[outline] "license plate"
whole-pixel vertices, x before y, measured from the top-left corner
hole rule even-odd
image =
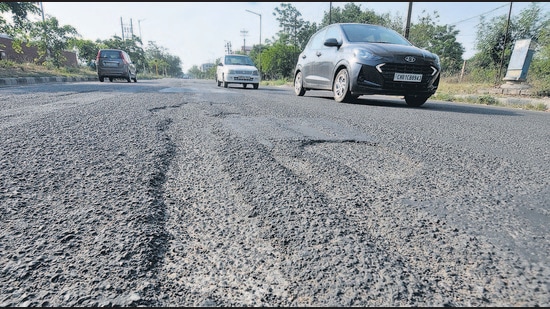
[[[118,65],[118,63],[116,62],[104,62],[104,65],[107,67],[117,67]]]
[[[422,74],[415,74],[399,73],[395,73],[394,76],[394,81],[416,82],[421,82],[422,80]]]

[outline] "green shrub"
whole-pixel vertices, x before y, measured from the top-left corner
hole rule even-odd
[[[491,96],[487,95],[483,95],[478,97],[478,102],[479,104],[492,105],[496,105],[498,104],[498,100]]]

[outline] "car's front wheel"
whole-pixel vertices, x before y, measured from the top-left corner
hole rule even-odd
[[[221,85],[221,83],[218,79],[217,73],[216,76],[216,83],[219,88]]]
[[[406,95],[405,98],[406,104],[413,107],[418,107],[422,105],[427,101],[430,96],[422,95]]]
[[[225,80],[225,78],[223,74],[222,73],[222,78],[223,86],[224,88],[228,88],[228,84]]]
[[[100,76],[99,79],[100,82],[104,82],[104,77]]]
[[[294,84],[294,90],[296,95],[298,96],[302,96],[304,95],[306,91],[303,86],[302,73],[303,72],[298,72],[295,77]]]
[[[258,89],[259,85],[259,83],[254,83],[253,86],[254,89]]]
[[[351,100],[351,95],[349,89],[349,74],[347,69],[341,69],[337,74],[333,84],[333,92],[335,101],[340,102],[346,102]]]

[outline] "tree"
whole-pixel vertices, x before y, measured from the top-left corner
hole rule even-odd
[[[346,3],[342,9],[340,7],[336,7],[332,9],[332,13],[324,11],[325,13],[322,22],[322,26],[326,26],[332,23],[345,23],[349,22],[356,23],[366,23],[384,25],[385,21],[382,16],[376,14],[374,11],[367,9],[363,11],[360,5],[350,2],[351,3]]]
[[[99,49],[101,49],[100,44],[97,43],[90,40],[84,39],[74,39],[70,41],[70,45],[74,46],[78,51],[78,59],[86,63],[90,64],[96,59]]]
[[[424,10],[419,18],[419,22],[411,25],[409,39],[416,47],[422,48],[439,55],[443,71],[451,74],[455,73],[461,69],[463,61],[462,56],[464,53],[464,47],[455,39],[460,32],[454,29],[454,26],[444,25],[437,25],[439,14],[435,11],[432,16]]]
[[[0,33],[5,33],[13,37],[15,37],[21,34],[30,29],[32,23],[28,19],[28,14],[39,14],[41,11],[37,4],[40,2],[0,2]],[[11,13],[12,24],[2,17],[3,13]]]
[[[77,37],[78,33],[75,28],[69,25],[60,26],[58,20],[54,17],[49,18],[32,24],[29,35],[30,36],[29,45],[37,47],[39,56],[39,58],[34,61],[40,62],[44,60],[58,68],[62,66],[66,60],[63,53],[69,45],[69,41]]]
[[[302,14],[290,3],[281,3],[280,6],[275,8],[273,14],[278,22],[281,29],[278,33],[279,41],[281,41],[285,44],[296,46],[302,46],[298,40],[299,36],[297,35],[305,24],[303,18],[301,18]]]
[[[263,73],[267,79],[271,79],[292,78],[293,70],[296,64],[295,50],[293,46],[286,44],[282,41],[279,41],[267,48],[262,54],[262,63]]]
[[[502,63],[507,67],[512,51],[512,49],[516,41],[521,39],[530,38],[537,42],[540,38],[547,30],[550,25],[550,19],[549,14],[543,15],[539,3],[533,1],[530,6],[522,11],[516,16],[512,16],[508,25],[508,33],[506,33],[506,28],[508,19],[507,15],[497,16],[488,21],[483,17],[481,17],[477,33],[476,50],[478,51],[475,56],[476,65],[485,68],[493,68],[498,67]],[[545,48],[543,46],[539,45],[539,49]],[[504,50],[504,59],[502,56]]]
[[[145,50],[145,58],[150,68],[154,70],[155,74],[159,75],[180,76],[183,74],[181,67],[181,60],[179,57],[169,54],[167,49],[161,46],[159,46],[153,41],[149,41],[148,45]]]
[[[124,40],[120,37],[116,35],[107,40],[101,41],[101,44],[104,46],[101,48],[120,49],[126,51],[132,60],[138,67],[142,66],[145,61],[145,54],[143,49],[141,46],[141,40],[136,36],[131,37],[133,38],[125,39]]]

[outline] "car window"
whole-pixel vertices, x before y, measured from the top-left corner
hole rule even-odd
[[[252,60],[249,57],[245,56],[225,56],[225,60],[224,62],[225,64],[236,65],[247,65],[254,66],[254,64]]]
[[[341,33],[339,27],[335,26],[328,27],[326,33],[324,37],[325,40],[329,38],[334,38],[339,42],[341,42]]]
[[[342,29],[346,37],[349,42],[357,42],[380,43],[386,43],[404,45],[412,45],[407,40],[396,32],[392,30],[387,28],[370,25],[362,24],[350,24],[346,25],[342,25]]]
[[[311,38],[309,43],[308,44],[308,48],[311,49],[319,49],[323,48],[325,36],[327,29],[325,28],[317,33]]]
[[[117,59],[121,58],[120,57],[120,52],[118,51],[109,50],[105,50],[100,52],[100,58]]]

